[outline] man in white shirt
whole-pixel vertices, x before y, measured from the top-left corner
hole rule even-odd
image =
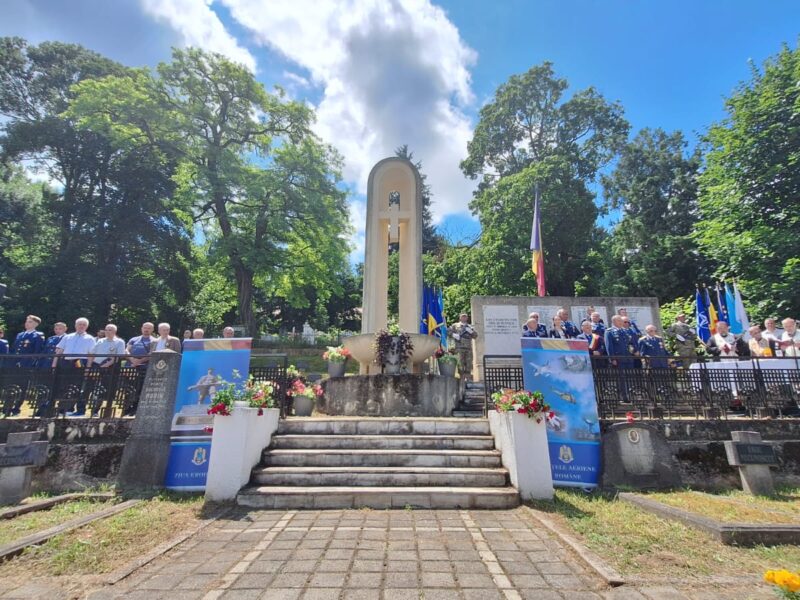
[[[79,367],[85,366],[88,355],[94,347],[95,340],[87,331],[89,324],[88,318],[80,318],[75,321],[75,332],[64,335],[56,347],[56,357],[53,361],[52,367],[56,367],[59,362],[63,368],[64,365]],[[68,359],[60,360],[58,355],[65,355]]]
[[[113,365],[117,361],[109,356],[101,356],[94,358],[95,355],[112,355],[121,356],[125,354],[125,345],[124,340],[116,336],[117,328],[115,324],[108,324],[105,328],[105,338],[97,340],[90,353],[89,361],[87,366],[94,365],[101,368],[107,368]]]
[[[157,328],[159,336],[156,340],[155,345],[155,351],[170,350],[180,353],[182,349],[180,340],[176,337],[170,336],[171,327],[169,323],[160,323]]]
[[[791,357],[800,357],[800,331],[797,330],[797,325],[795,319],[787,318],[782,321],[784,332],[781,338],[781,348],[782,346],[784,356]]]
[[[777,328],[775,318],[767,318],[764,322],[764,331],[762,332],[762,336],[767,339],[777,342],[780,342],[782,337],[783,331]]]
[[[747,347],[741,339],[736,337],[729,332],[729,326],[727,322],[723,321],[719,321],[716,328],[717,332],[710,339],[707,348],[711,354],[722,359],[737,359],[741,356],[745,356],[749,353]]]

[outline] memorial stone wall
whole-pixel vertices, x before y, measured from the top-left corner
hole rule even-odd
[[[534,311],[540,313],[540,322],[551,329],[552,319],[560,307],[566,308],[572,321],[578,326],[592,305],[609,327],[612,315],[620,308],[626,308],[628,315],[643,332],[646,325],[653,324],[661,331],[661,325],[658,299],[654,297],[598,297],[474,296],[471,300],[471,321],[479,334],[474,349],[473,379],[483,380],[483,355],[520,355],[519,337],[529,314]]]

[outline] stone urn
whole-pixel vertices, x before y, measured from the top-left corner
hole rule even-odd
[[[444,361],[440,359],[437,361],[440,375],[446,377],[455,377],[457,368],[457,363],[452,361]]]
[[[294,415],[300,417],[308,417],[312,415],[315,403],[315,399],[302,395],[295,395],[293,398]]]
[[[327,372],[329,377],[341,377],[345,376],[346,366],[346,361],[327,361]]]

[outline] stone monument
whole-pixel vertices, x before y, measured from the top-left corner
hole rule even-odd
[[[762,441],[761,436],[758,432],[744,431],[731,431],[732,440],[724,443],[729,464],[738,467],[743,490],[753,495],[774,495],[774,484],[770,466],[778,466],[778,462],[773,446]]]
[[[602,437],[603,467],[602,484],[604,488],[623,487],[642,489],[667,489],[680,487],[681,483],[680,468],[663,434],[656,428],[641,422],[614,423]]]
[[[0,445],[0,505],[15,504],[30,496],[32,475],[32,468],[45,465],[47,458],[48,441],[39,441],[42,431],[33,432],[8,433],[6,444]]]
[[[389,244],[397,244],[399,256],[398,324],[402,330],[411,335],[414,349],[410,359],[413,372],[419,372],[419,365],[431,355],[439,345],[436,338],[419,334],[422,294],[422,215],[421,180],[418,171],[409,160],[391,156],[380,161],[371,170],[368,181],[367,212],[362,310],[362,335],[348,338],[344,344],[359,362],[361,375],[380,373],[380,367],[373,362],[374,353],[372,344],[375,333],[388,326]]]
[[[170,452],[171,432],[182,355],[168,349],[152,353],[130,437],[125,444],[118,479],[118,486],[124,491],[147,490],[164,487],[164,481]]]

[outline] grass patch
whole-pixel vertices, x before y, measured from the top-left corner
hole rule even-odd
[[[40,546],[26,549],[24,553],[14,558],[4,568],[14,572],[37,576],[88,575],[107,573],[120,567],[135,557],[143,554],[174,537],[183,530],[194,525],[202,516],[203,498],[198,495],[163,494],[111,517],[94,522],[80,528],[55,537]]]
[[[553,518],[569,528],[590,548],[625,576],[636,576],[646,578],[650,576],[673,578],[677,581],[686,581],[709,576],[746,577],[760,578],[765,570],[784,568],[797,571],[800,566],[800,546],[784,546],[740,548],[723,545],[704,533],[679,523],[659,518],[611,497],[599,495],[588,495],[578,491],[557,489],[553,503],[541,502],[531,503],[535,508],[552,514]]]
[[[774,497],[753,496],[738,490],[715,494],[710,494],[687,490],[667,493],[651,493],[646,496],[662,503],[720,521],[730,523],[800,524],[800,488],[783,488]]]
[[[54,506],[48,509],[24,514],[14,518],[0,520],[0,545],[7,545],[19,539],[45,530],[65,522],[100,510],[110,505],[110,501],[80,500],[75,500]]]

